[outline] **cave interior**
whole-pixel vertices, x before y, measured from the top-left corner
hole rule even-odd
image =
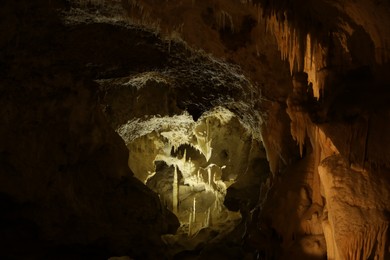
[[[101,259],[120,260],[143,259],[390,259],[390,2],[386,0],[215,0],[211,1],[189,0],[2,0],[0,4],[0,259]]]

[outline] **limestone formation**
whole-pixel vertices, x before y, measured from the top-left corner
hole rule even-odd
[[[3,0],[0,4],[0,219],[0,259],[363,259],[390,259],[389,225],[390,199],[390,73],[390,2],[383,0],[296,0],[208,0],[51,0],[19,1]]]

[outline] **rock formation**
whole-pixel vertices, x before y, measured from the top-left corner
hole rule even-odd
[[[106,259],[124,256],[133,259],[192,258],[203,259],[389,259],[390,165],[390,106],[390,3],[383,0],[312,1],[264,0],[167,1],[135,0],[58,0],[15,1],[5,0],[0,3],[0,116],[0,259]]]

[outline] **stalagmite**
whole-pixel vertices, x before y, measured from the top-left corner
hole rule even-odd
[[[196,199],[194,196],[193,205],[193,221],[195,224],[196,220]]]
[[[210,217],[211,213],[210,206],[207,211],[206,224],[205,226],[208,227],[210,226]]]
[[[215,198],[214,207],[214,211],[219,212],[220,212],[221,208],[219,202],[219,197],[217,191],[214,190],[214,192],[213,190]]]
[[[176,215],[178,211],[178,181],[177,170],[177,166],[175,165],[174,173],[173,186],[172,203],[173,201],[173,211]]]
[[[223,201],[227,188],[222,179],[222,169],[226,169],[225,164],[230,163],[235,165],[226,173],[230,184],[236,179],[235,172],[242,172],[236,165],[247,164],[247,158],[241,158],[241,150],[246,151],[252,135],[249,126],[243,125],[239,119],[231,120],[236,116],[227,109],[216,108],[214,112],[204,116],[196,122],[186,116],[181,119],[166,117],[154,117],[150,119],[148,124],[144,123],[130,124],[127,133],[134,129],[141,132],[144,127],[142,138],[134,142],[134,151],[142,150],[133,165],[143,164],[143,160],[149,159],[157,172],[153,178],[149,178],[146,184],[161,195],[160,199],[164,206],[169,208],[178,218],[182,225],[177,232],[180,234],[184,233],[189,236],[195,236],[201,228],[208,227],[219,230],[235,224],[235,222],[221,223],[228,216],[232,215],[233,219],[238,218],[235,213],[230,213],[223,205]],[[220,218],[220,212],[224,210],[224,216]],[[151,132],[153,126],[159,126]],[[214,150],[210,145],[214,145]],[[213,222],[211,227],[211,217]]]
[[[191,234],[192,228],[192,214],[190,211],[189,216],[189,223],[188,236],[192,235]]]

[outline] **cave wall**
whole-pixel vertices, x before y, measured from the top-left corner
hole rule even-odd
[[[200,63],[224,71],[229,70],[223,64],[200,55],[195,63],[185,46],[198,48],[240,66],[249,80],[238,93],[233,86],[227,96],[222,91],[215,94],[225,97],[222,103],[231,101],[231,108],[258,131],[265,147],[272,174],[259,192],[260,198],[247,224],[254,228],[245,237],[247,245],[261,253],[282,257],[291,254],[301,258],[317,256],[338,259],[353,259],[363,257],[388,258],[388,203],[389,123],[389,47],[390,9],[387,1],[215,1],[211,3],[196,1],[79,1],[39,1],[33,3],[4,1],[0,5],[0,16],[1,114],[2,118],[0,147],[1,179],[3,251],[6,256],[37,255],[53,255],[53,248],[60,249],[61,254],[88,255],[98,247],[101,255],[124,254],[143,256],[155,253],[146,249],[147,244],[162,249],[160,234],[174,230],[177,225],[174,218],[159,205],[157,196],[139,183],[127,168],[127,149],[111,126],[123,124],[128,118],[116,113],[115,122],[108,122],[100,110],[109,111],[110,107],[101,107],[102,82],[111,80],[110,86],[137,78],[140,74],[168,66],[175,69],[164,73],[164,80],[171,71],[178,72],[182,85],[176,85],[179,103],[173,105],[169,95],[162,97],[167,105],[162,112],[170,115],[187,109],[195,119],[214,106],[216,97],[203,101],[199,98],[210,90],[198,88],[193,76],[200,72],[207,79],[213,75],[194,65]],[[144,101],[127,109],[140,114],[154,114],[161,109],[148,105],[148,91]],[[230,78],[225,81],[210,81],[214,85],[229,86]],[[236,105],[237,99],[251,105],[246,109]],[[19,251],[17,243],[32,244]],[[352,231],[358,233],[355,239],[349,239]],[[261,119],[253,116],[253,110],[261,114]],[[139,24],[155,30],[139,29]],[[188,67],[195,73],[188,74]],[[130,246],[127,239],[135,243]]]
[[[312,182],[305,181],[305,175],[298,175],[293,181],[306,183],[310,190],[309,195],[301,194],[296,196],[318,206],[321,210],[310,216],[303,215],[291,220],[294,226],[316,217],[315,231],[296,229],[307,237],[293,243],[301,243],[303,256],[324,255],[324,230],[329,258],[348,259],[371,257],[386,258],[383,248],[383,242],[374,243],[375,237],[382,241],[382,229],[371,231],[375,221],[389,225],[383,216],[387,211],[381,206],[373,206],[379,215],[371,214],[366,215],[369,220],[345,207],[343,214],[350,214],[351,222],[344,222],[342,226],[327,225],[327,216],[342,218],[329,200],[334,200],[333,193],[321,191],[325,189],[332,189],[326,178],[317,171],[329,156],[341,156],[344,166],[334,163],[333,168],[328,165],[327,175],[347,177],[356,170],[375,177],[379,182],[388,183],[388,178],[384,169],[388,168],[388,122],[389,73],[389,46],[390,10],[388,1],[244,1],[237,3],[230,1],[214,1],[210,6],[182,1],[180,5],[166,5],[156,10],[148,0],[135,2],[144,8],[142,15],[148,12],[160,18],[159,24],[164,29],[177,32],[190,43],[221,56],[227,57],[242,66],[251,80],[264,83],[258,85],[262,94],[259,108],[266,111],[263,116],[262,135],[272,172],[277,176],[270,194],[286,189],[296,194],[288,185],[289,178],[281,172],[289,172],[298,164],[301,171],[311,173]],[[278,70],[263,61],[277,60],[273,47],[268,48],[267,43],[278,46],[281,58],[288,61],[291,77],[290,85],[281,80],[276,89],[268,78],[284,78],[288,73],[280,69],[284,65],[278,64]],[[264,198],[264,212],[271,210],[265,219],[293,212],[295,216],[302,213],[292,198],[286,207],[280,207],[278,211],[272,211],[273,203],[278,197]],[[354,223],[365,223],[361,233],[370,234],[352,245],[339,229],[358,230]],[[359,192],[353,192],[352,182],[342,182],[357,200],[366,194],[372,194],[379,202],[386,193],[378,194],[373,186],[369,185]],[[270,224],[284,241],[281,245],[287,252],[295,246],[287,248],[291,233],[283,228],[283,221],[275,220]],[[305,239],[311,235],[322,235],[317,252]],[[302,161],[290,149],[290,134],[298,146]],[[195,37],[199,31],[206,32],[210,41],[206,43]],[[261,52],[259,60],[253,61],[249,52],[259,48]],[[161,11],[179,14],[175,19],[165,18]],[[365,204],[351,204],[352,209],[365,211]],[[132,11],[131,16],[139,15],[132,5],[126,7]],[[286,111],[290,120],[281,121]],[[254,23],[249,23],[243,13],[253,19]],[[257,25],[267,30],[257,31]],[[320,232],[322,220],[325,229]],[[197,29],[191,27],[197,23]],[[286,123],[290,129],[286,132]],[[239,44],[237,38],[243,40]]]
[[[345,2],[343,8],[336,3],[312,5],[309,3],[302,8],[298,5],[281,1],[269,5],[264,4],[265,12],[270,18],[272,26],[282,53],[289,62],[293,77],[293,91],[287,100],[287,112],[291,120],[291,134],[300,146],[300,152],[303,158],[315,157],[313,161],[307,163],[307,169],[314,167],[313,182],[309,185],[311,192],[310,201],[321,209],[305,219],[301,217],[298,222],[321,219],[315,226],[315,231],[305,231],[305,238],[316,234],[322,227],[327,247],[327,258],[332,259],[350,259],[371,258],[386,259],[389,253],[387,247],[388,233],[380,228],[387,230],[386,207],[369,201],[378,201],[387,200],[388,180],[386,172],[388,162],[387,157],[389,153],[386,135],[381,132],[388,127],[387,119],[388,107],[383,101],[389,97],[389,78],[381,72],[389,66],[387,55],[388,49],[380,47],[386,42],[389,35],[387,31],[389,22],[388,3],[363,1],[357,2]],[[307,242],[301,246],[308,256],[315,255],[311,250],[315,249]],[[372,17],[366,10],[381,9],[378,17]],[[285,238],[290,235],[281,229],[283,225],[273,224]],[[387,188],[374,187],[372,183],[373,179]],[[322,15],[314,16],[318,7],[322,9]],[[330,13],[338,19],[329,20]],[[371,24],[376,24],[375,33],[372,29]],[[384,19],[378,20],[379,15]]]
[[[67,2],[57,1],[1,1],[1,66],[0,101],[1,107],[0,148],[1,258],[60,259],[106,259],[111,256],[130,255],[143,258],[152,258],[164,253],[160,235],[169,232],[175,232],[178,222],[175,216],[161,207],[158,197],[133,176],[127,165],[128,151],[123,141],[109,125],[99,106],[97,92],[98,87],[91,76],[99,71],[104,73],[111,64],[105,63],[107,67],[96,70],[86,65],[100,67],[99,59],[106,60],[102,50],[109,49],[110,45],[103,46],[96,39],[106,37],[105,32],[123,33],[126,39],[133,39],[125,28],[113,27],[100,30],[92,25],[68,26],[61,20],[60,10],[68,10]],[[119,46],[109,54],[123,53]],[[77,38],[85,33],[91,40]],[[112,64],[116,63],[120,55],[113,58]],[[87,46],[92,50],[87,53],[83,46]],[[103,56],[97,57],[97,52]]]

